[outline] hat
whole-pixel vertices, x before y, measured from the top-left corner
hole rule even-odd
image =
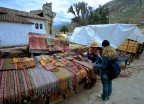
[[[102,43],[102,45],[103,47],[110,46],[110,44],[108,40],[104,40]]]
[[[94,48],[98,47],[98,45],[95,41],[93,42],[92,43],[90,47]]]

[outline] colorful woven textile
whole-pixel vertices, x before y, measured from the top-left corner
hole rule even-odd
[[[4,71],[3,70],[0,74],[0,104],[3,104],[3,100],[4,90],[4,76],[3,75]]]
[[[3,71],[2,74],[2,78],[4,78],[4,83],[2,79],[1,85],[2,84],[4,85],[2,85],[3,87],[3,100],[2,102],[7,104],[18,103],[22,103],[25,99],[26,101],[29,96],[27,84],[26,81],[27,83],[27,77],[26,79],[25,75],[23,71],[13,70],[15,71]]]
[[[46,36],[46,41],[48,46],[55,45],[56,43],[56,39],[51,37]]]
[[[58,51],[62,52],[63,51],[61,47],[57,46],[51,46],[47,49],[51,52],[58,52]]]
[[[29,34],[29,48],[32,49],[42,50],[46,50],[47,49],[46,46],[46,40],[45,35],[33,35]]]
[[[13,57],[12,62],[13,60],[13,63],[17,64],[17,69],[27,69],[33,67],[35,67],[36,66],[33,60],[27,57],[19,58]]]
[[[4,71],[0,71],[0,103],[4,103],[8,104],[15,103],[13,104],[25,103],[29,103],[30,100],[34,100],[36,98],[43,96],[47,97],[49,94],[54,93],[59,93],[63,94],[66,92],[76,90],[78,83],[82,78],[90,77],[91,73],[91,65],[88,64],[84,62],[80,62],[76,60],[70,56],[67,60],[65,54],[59,54],[59,58],[58,56],[56,60],[54,56],[45,55],[35,56],[33,60],[25,57],[26,58],[19,58],[7,59],[8,63],[12,63],[12,65],[23,61],[30,62],[34,60],[36,64],[36,66],[34,67],[22,70],[14,70]],[[10,67],[9,64],[7,65],[3,65],[3,63],[5,64],[5,59],[0,59],[0,67]],[[42,66],[47,66],[48,70],[44,67]],[[53,69],[57,69],[57,71],[55,70]]]
[[[17,68],[20,69],[29,69],[27,68],[35,67],[37,65],[32,61],[26,61],[24,62],[17,62]]]
[[[14,104],[21,103],[25,103],[23,102],[27,101],[36,97],[36,98],[40,96],[46,95],[53,92],[58,92],[59,88],[59,80],[58,80],[53,72],[49,72],[43,69],[43,68],[39,66],[32,69],[24,70],[2,71],[0,74],[0,102],[3,103],[9,104],[14,103]]]
[[[44,60],[40,60],[40,62],[43,67],[44,68],[48,71],[57,71],[58,70],[56,66],[55,66],[51,63],[45,63]]]
[[[69,42],[68,39],[64,38],[59,38],[61,37],[57,38],[56,39],[56,44],[57,46],[61,46],[62,47],[64,43],[67,47],[69,46]]]
[[[12,59],[0,59],[0,71],[7,70],[13,70],[17,69],[17,64],[16,63],[12,63]]]
[[[61,93],[64,93],[65,91],[73,89],[73,84],[72,86],[73,80],[73,74],[68,71],[64,68],[63,67],[59,67],[59,71],[58,72],[54,72],[54,73],[59,80],[59,86]]]
[[[2,67],[3,63],[3,59],[0,58],[0,70]]]
[[[56,38],[56,44],[54,45],[61,47],[64,52],[66,52],[66,51],[69,46],[69,44],[68,39],[64,38]]]
[[[54,58],[50,58],[47,54],[47,56],[43,55],[39,55],[42,57],[38,60],[39,62],[42,66],[44,68],[48,71],[57,71],[58,69],[56,68],[58,67],[53,64],[57,62],[56,61]]]
[[[89,69],[93,69],[93,64],[89,63],[88,63],[84,61],[73,60],[74,62],[79,64]]]
[[[74,71],[69,67],[68,67],[64,69],[66,69],[66,70],[73,74],[73,85],[75,91],[76,89],[77,84],[78,86],[77,75],[75,71]]]

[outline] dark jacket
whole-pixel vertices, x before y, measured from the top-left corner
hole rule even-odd
[[[89,52],[87,52],[87,56],[86,57],[94,63],[95,62],[97,64],[101,62],[101,58],[95,54],[93,54],[93,57],[90,57]]]
[[[94,70],[96,70],[100,69],[101,73],[101,76],[103,74],[107,74],[107,65],[109,60],[107,56],[102,56],[102,59],[101,63],[97,64],[94,65]]]

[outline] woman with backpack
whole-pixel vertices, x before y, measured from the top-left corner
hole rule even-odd
[[[100,74],[101,80],[103,87],[103,95],[102,93],[101,97],[103,101],[109,100],[110,95],[111,97],[112,89],[112,80],[110,80],[110,78],[108,76],[108,70],[107,66],[109,62],[110,59],[114,59],[115,57],[115,53],[116,53],[115,49],[111,47],[109,42],[108,40],[104,40],[102,43],[102,50],[103,48],[102,55],[102,62],[99,64],[94,64],[94,69],[95,71],[99,69],[100,69]]]

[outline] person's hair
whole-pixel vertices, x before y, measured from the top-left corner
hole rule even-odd
[[[105,55],[113,59],[114,57],[115,59],[115,55],[116,51],[113,47],[109,46],[105,46],[107,47],[103,47],[103,50],[102,55]]]
[[[110,44],[108,40],[104,40],[102,43],[102,45],[103,47],[110,46]]]

